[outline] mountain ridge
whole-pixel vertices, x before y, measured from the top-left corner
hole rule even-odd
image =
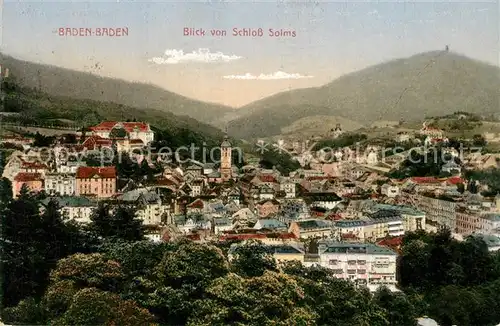
[[[498,112],[500,92],[500,68],[456,53],[444,51],[431,51],[388,61],[344,75],[320,87],[305,88],[282,92],[246,105],[237,110],[238,116],[229,124],[229,131],[233,136],[241,138],[274,136],[295,121],[308,116],[319,115],[338,116],[364,124],[368,121],[387,120],[417,120],[429,115],[437,115],[459,111],[483,114],[493,114]]]
[[[17,59],[4,53],[0,53],[0,58],[3,67],[8,68],[12,76],[17,78],[16,82],[21,86],[40,90],[48,94],[84,100],[94,100],[104,102],[111,102],[128,106],[170,112],[179,116],[184,115],[204,122],[213,124],[221,118],[219,117],[230,113],[236,109],[219,104],[205,102],[184,96],[152,84],[126,81],[122,79],[100,76],[87,72],[83,72],[51,65]]]

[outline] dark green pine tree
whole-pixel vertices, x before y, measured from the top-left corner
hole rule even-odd
[[[0,246],[2,248],[1,257],[2,272],[3,276],[2,289],[2,304],[4,307],[16,304],[22,299],[29,296],[33,296],[43,290],[45,283],[41,275],[45,265],[44,251],[37,240],[40,238],[39,207],[36,199],[28,190],[24,185],[21,189],[19,197],[7,204],[1,216],[2,234]]]
[[[98,208],[91,217],[92,224],[91,222],[90,228],[98,237],[108,239],[112,238],[125,240],[128,241],[138,241],[144,239],[144,228],[142,224],[142,221],[136,218],[136,211],[132,208],[124,206],[119,206],[114,208],[112,213],[110,213],[111,206],[102,204]]]

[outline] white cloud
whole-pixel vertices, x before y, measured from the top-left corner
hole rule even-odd
[[[169,49],[166,50],[163,57],[154,57],[148,60],[150,62],[161,65],[164,64],[176,64],[190,62],[210,63],[223,62],[228,62],[238,60],[242,58],[241,56],[231,55],[227,55],[221,52],[210,52],[210,50],[205,48],[200,48],[197,50],[185,54],[183,50]]]
[[[378,11],[376,10],[374,10],[367,13],[369,15],[378,15]]]
[[[287,73],[282,71],[278,71],[270,74],[265,74],[255,75],[248,73],[247,73],[243,75],[230,75],[222,77],[225,79],[250,80],[272,80],[289,79],[293,79],[312,78],[312,76],[307,76],[296,73]]]

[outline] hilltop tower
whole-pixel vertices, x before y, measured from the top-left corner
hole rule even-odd
[[[229,143],[229,138],[226,134],[222,143],[221,144],[221,159],[220,168],[221,178],[223,182],[227,181],[231,179],[232,179],[232,146],[230,142]]]
[[[335,129],[333,131],[333,136],[334,138],[338,138],[343,132],[341,126],[341,124],[339,123],[337,123]]]

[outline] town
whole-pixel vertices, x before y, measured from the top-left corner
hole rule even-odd
[[[3,30],[0,62],[0,325],[251,326],[500,326],[500,71],[498,61],[498,6],[494,3],[405,3],[294,2],[168,1],[144,2],[119,1],[93,4],[8,1],[3,5]]]
[[[374,291],[382,284],[397,292],[396,260],[404,233],[422,230],[432,233],[444,228],[449,229],[455,239],[462,240],[470,234],[484,239],[491,250],[500,250],[500,193],[486,197],[479,194],[489,186],[478,181],[464,179],[462,169],[486,170],[498,166],[500,155],[472,153],[461,165],[450,161],[441,167],[448,177],[412,177],[400,180],[388,178],[378,161],[378,149],[372,147],[363,160],[341,159],[349,147],[338,149],[336,162],[325,163],[296,154],[296,159],[308,165],[283,176],[277,169],[265,169],[249,164],[238,168],[232,164],[232,145],[228,138],[221,139],[220,149],[221,155],[220,163],[202,163],[191,158],[180,164],[163,162],[161,156],[135,157],[138,171],[145,165],[147,173],[139,179],[123,179],[118,172],[119,167],[111,163],[106,166],[88,166],[85,158],[96,156],[107,148],[134,156],[134,151],[153,142],[155,136],[148,123],[105,121],[89,128],[90,133],[70,137],[63,135],[55,139],[52,154],[42,157],[32,138],[4,137],[1,143],[23,148],[13,152],[5,163],[2,176],[12,183],[13,199],[24,190],[45,193],[44,204],[56,200],[63,215],[82,224],[89,223],[94,212],[103,204],[132,206],[147,230],[147,237],[152,241],[170,241],[183,237],[198,242],[256,239],[262,242],[278,261],[298,260],[306,266],[317,265],[334,270],[337,277],[353,280],[358,284],[364,284]],[[425,136],[425,145],[431,145],[444,139],[442,131],[424,125],[419,133]],[[400,164],[406,157],[398,154],[397,162],[392,162],[389,156],[384,164]],[[341,137],[341,126],[336,126],[334,137]],[[398,135],[402,142],[409,140],[410,134]],[[444,148],[454,155],[459,155],[453,147]],[[59,153],[78,153],[73,156]]]

